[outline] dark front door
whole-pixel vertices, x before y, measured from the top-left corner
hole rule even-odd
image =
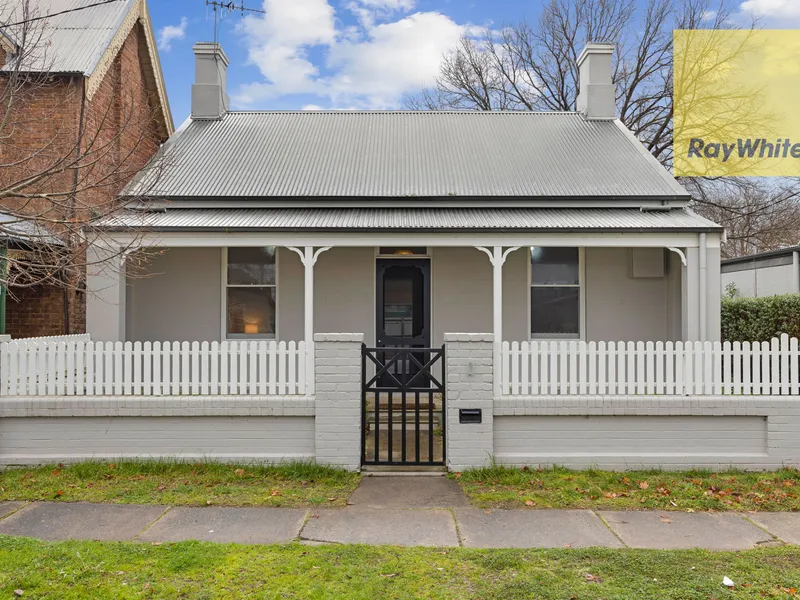
[[[377,259],[376,347],[381,348],[429,348],[431,335],[430,326],[430,261],[426,259]],[[397,362],[393,375],[404,380],[414,375],[418,369],[406,361]],[[387,351],[381,358],[387,360],[393,355]]]
[[[377,259],[377,305],[376,309],[377,319],[376,339],[378,347],[396,347],[400,348],[415,347],[426,348],[430,346],[430,261],[423,259]]]

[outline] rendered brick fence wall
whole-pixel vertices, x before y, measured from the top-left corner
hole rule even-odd
[[[315,447],[316,461],[321,464],[341,467],[351,470],[359,470],[361,463],[361,348],[364,338],[363,334],[329,334],[315,334],[315,368],[316,398]]]

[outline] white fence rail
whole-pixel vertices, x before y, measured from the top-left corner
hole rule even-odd
[[[11,336],[0,336],[0,341],[14,341],[19,342],[23,341],[28,342],[37,342],[78,341],[87,342],[91,340],[90,334],[86,333],[81,334],[60,335],[52,336],[46,336],[22,338],[15,338],[12,340]]]
[[[714,342],[557,342],[503,342],[501,346],[500,385],[501,395],[797,395],[800,391],[798,340],[784,335],[769,342]]]
[[[41,342],[12,341],[0,344],[0,396],[103,396],[290,395],[305,395],[313,392],[311,359],[314,345],[304,342],[163,342],[93,342],[75,341]]]

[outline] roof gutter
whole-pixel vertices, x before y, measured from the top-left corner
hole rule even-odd
[[[321,227],[317,228],[301,227],[186,227],[152,226],[101,226],[94,227],[111,232],[129,232],[133,230],[158,233],[180,232],[189,233],[209,232],[220,233],[249,233],[256,232],[267,233],[271,232],[282,233],[408,233],[408,228],[404,227],[383,228],[367,227]],[[417,228],[417,233],[506,233],[510,234],[529,233],[591,233],[595,232],[610,233],[720,233],[725,229],[721,227],[682,227],[622,228],[618,227],[608,228],[603,227],[569,228],[548,227],[530,228],[466,228],[440,227],[438,228]]]

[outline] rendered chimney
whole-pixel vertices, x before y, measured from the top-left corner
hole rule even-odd
[[[227,93],[227,67],[230,61],[219,44],[208,42],[195,43],[193,49],[196,59],[196,71],[195,82],[192,86],[191,107],[191,114],[193,119],[220,119],[229,109],[229,99]]]
[[[615,45],[608,43],[589,42],[578,58],[579,78],[580,87],[577,102],[577,110],[582,113],[590,120],[612,120],[616,118],[615,89],[612,79],[612,56]]]

